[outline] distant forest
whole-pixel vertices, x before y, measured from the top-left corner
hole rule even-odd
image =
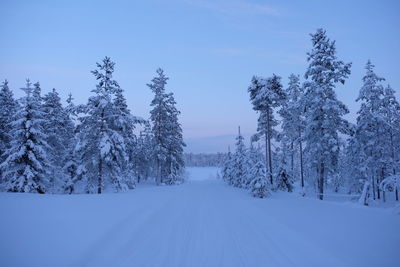
[[[225,153],[200,153],[196,154],[192,153],[185,153],[184,156],[184,161],[186,166],[189,167],[221,167],[227,156],[227,154]]]

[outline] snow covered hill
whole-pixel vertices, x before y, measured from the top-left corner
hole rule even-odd
[[[170,266],[174,267],[203,266],[335,266],[399,266],[400,232],[400,216],[392,214],[387,210],[302,198],[294,194],[276,193],[269,199],[255,199],[243,190],[232,188],[215,178],[216,168],[189,168],[189,182],[179,186],[165,186],[141,185],[135,190],[124,193],[96,195],[47,195],[11,193],[0,193],[0,266]]]

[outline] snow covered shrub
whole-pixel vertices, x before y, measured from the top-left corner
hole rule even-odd
[[[251,182],[250,183],[250,187],[251,193],[254,197],[261,198],[265,198],[269,196],[270,195],[269,184],[267,180],[266,179],[266,172],[265,167],[262,161],[258,161],[256,165],[251,169],[251,173],[253,178]]]
[[[398,193],[400,189],[400,175],[393,175],[386,178],[381,182],[379,186],[381,190],[385,192],[387,191],[391,192],[395,192],[395,196],[397,201],[398,199]]]
[[[167,177],[163,179],[163,183],[166,185],[177,185],[182,183],[183,181],[183,173],[181,174],[177,174],[173,172],[167,176]]]
[[[280,168],[277,178],[277,183],[276,187],[279,191],[280,190],[291,192],[293,191],[293,181],[291,177],[284,168]]]
[[[261,198],[265,198],[269,196],[270,194],[268,186],[269,186],[267,180],[264,178],[266,177],[261,177],[253,179],[250,185],[251,187],[251,192],[254,197]]]
[[[380,185],[381,190],[386,191],[393,191],[397,188],[398,189],[400,189],[400,175],[394,175],[389,177],[388,177],[383,180]]]

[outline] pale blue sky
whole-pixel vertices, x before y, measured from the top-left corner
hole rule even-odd
[[[348,118],[353,122],[359,105],[354,102],[360,87],[366,61],[370,58],[376,66],[376,72],[385,78],[398,92],[400,87],[400,15],[400,1],[265,1],[247,0],[215,1],[209,0],[87,1],[13,1],[1,0],[0,5],[0,79],[7,78],[16,95],[21,96],[19,88],[23,86],[26,77],[40,81],[45,93],[55,87],[64,98],[71,91],[77,103],[85,103],[95,85],[95,81],[90,72],[105,55],[109,56],[117,63],[115,77],[125,90],[129,105],[134,114],[147,118],[152,95],[146,85],[154,75],[156,68],[162,67],[170,78],[168,90],[174,91],[179,108],[182,112],[181,120],[188,145],[188,151],[209,152],[225,149],[239,124],[247,135],[255,132],[257,115],[251,108],[247,91],[251,76],[255,74],[268,76],[274,73],[282,76],[285,84],[290,73],[303,74],[306,67],[306,52],[311,49],[310,34],[320,27],[325,28],[330,38],[337,41],[338,57],[346,62],[353,62],[351,77],[344,86],[338,86],[338,97],[352,110]]]

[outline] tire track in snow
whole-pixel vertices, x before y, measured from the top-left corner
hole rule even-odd
[[[292,261],[281,254],[272,240],[268,237],[260,238],[259,230],[266,226],[256,227],[249,223],[254,214],[248,212],[247,205],[244,209],[241,205],[243,204],[243,200],[239,194],[238,190],[232,190],[232,188],[223,188],[226,190],[230,190],[230,192],[226,192],[224,195],[229,197],[222,198],[221,206],[226,208],[225,215],[226,226],[235,244],[238,253],[231,253],[236,256],[239,252],[240,257],[239,258],[243,266],[293,266]]]
[[[139,209],[143,213],[138,213],[138,209],[134,208],[129,210],[129,214],[105,232],[103,236],[83,256],[78,266],[168,266],[181,267],[192,266],[227,266],[231,267],[250,266],[327,266],[327,262],[320,262],[321,257],[313,257],[314,253],[321,255],[333,266],[345,266],[315,244],[308,242],[306,237],[294,231],[270,216],[263,205],[258,205],[262,200],[253,199],[241,190],[235,190],[219,181],[198,181],[167,188],[153,201],[146,206]],[[298,258],[302,251],[302,259]]]
[[[78,260],[76,266],[110,266],[114,265],[114,261],[119,258],[114,256],[120,253],[117,251],[121,249],[120,245],[125,238],[132,235],[131,231],[134,231],[141,226],[151,222],[165,207],[174,202],[174,200],[177,196],[169,194],[163,194],[163,197],[168,197],[159,202],[154,201],[144,208],[143,207],[139,208],[135,206],[135,203],[128,203],[134,205],[130,208],[128,215],[116,223],[110,228],[85,252],[81,256]]]

